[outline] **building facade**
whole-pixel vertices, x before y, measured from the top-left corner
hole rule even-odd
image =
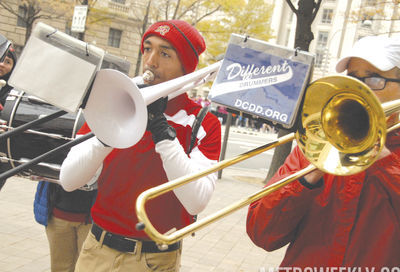
[[[98,0],[94,7],[90,9],[88,16],[93,17],[87,20],[83,40],[100,48],[106,51],[107,57],[105,60],[106,67],[115,68],[113,64],[124,63],[130,63],[130,69],[128,73],[131,77],[134,76],[140,41],[140,35],[139,31],[142,21],[137,19],[140,15],[133,13],[139,10],[134,8],[138,1],[128,0]],[[18,55],[20,54],[25,44],[26,25],[14,14],[1,7],[0,12],[0,33],[12,41]],[[41,6],[43,18],[36,20],[34,24],[38,22],[42,22],[59,30],[77,38],[79,37],[79,33],[71,31],[72,12],[65,13],[65,16],[55,16],[53,10],[58,8],[53,4],[52,9],[47,5],[45,1],[38,1]],[[27,12],[21,4],[20,0],[2,0],[15,11],[22,15]],[[70,0],[70,11],[74,6],[74,1]],[[65,9],[66,7],[57,6],[61,9]]]
[[[312,26],[314,38],[310,45],[310,52],[316,55],[313,77],[315,79],[335,73],[335,65],[338,59],[351,48],[355,41],[364,36],[371,35],[399,35],[399,22],[390,19],[398,17],[398,6],[391,1],[375,0],[323,0],[320,8]],[[112,63],[127,61],[130,65],[129,76],[134,77],[139,50],[142,20],[146,5],[143,1],[127,0],[98,0],[89,13],[83,40],[103,49],[112,56],[117,56],[105,60],[106,67],[114,68]],[[295,40],[296,17],[285,0],[266,0],[274,5],[274,10],[271,21],[271,27],[274,31],[274,38],[267,42],[293,48]],[[16,15],[2,8],[0,8],[0,32],[12,41],[18,54],[22,51],[25,41],[26,28]],[[40,18],[34,22],[43,22],[77,38],[79,34],[71,31],[72,11],[57,18]],[[21,9],[21,0],[2,0],[20,14],[24,14],[25,10]],[[52,11],[46,5],[46,1],[53,3],[59,1],[43,0],[37,0],[41,5],[43,15],[51,15]],[[75,0],[65,0],[70,2],[70,9],[73,8]],[[354,19],[357,12],[359,19]]]
[[[313,78],[316,79],[335,73],[335,64],[343,55],[351,49],[355,41],[365,36],[374,35],[399,36],[399,24],[396,19],[398,18],[398,6],[391,1],[369,0],[323,0],[312,26],[312,31],[315,39],[311,42],[309,51],[315,54],[315,64]],[[287,4],[285,0],[280,1],[274,1],[275,8],[272,20],[275,38],[269,42],[288,47],[294,47],[295,32],[296,26],[296,17]]]

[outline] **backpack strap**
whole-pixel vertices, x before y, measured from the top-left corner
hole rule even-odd
[[[208,107],[203,107],[199,112],[197,115],[195,120],[193,124],[191,137],[190,144],[186,153],[186,154],[190,154],[190,153],[192,150],[196,141],[197,134],[203,120],[208,111]]]

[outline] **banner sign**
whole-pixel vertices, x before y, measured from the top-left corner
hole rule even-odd
[[[307,52],[282,47],[275,45],[269,44],[263,41],[247,38],[243,36],[232,34],[223,62],[209,94],[209,99],[214,102],[232,109],[268,120],[275,124],[280,124],[286,128],[291,128],[294,124],[302,98],[310,77],[314,62],[314,56]]]
[[[86,5],[81,5],[79,6],[75,6],[74,11],[71,27],[71,31],[74,32],[81,32],[81,33],[85,31],[85,27],[87,14],[88,6]]]

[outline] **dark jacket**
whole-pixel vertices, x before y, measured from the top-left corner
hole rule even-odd
[[[57,184],[44,181],[39,181],[34,201],[34,210],[35,220],[40,224],[47,226],[48,220],[51,218],[53,209],[56,208],[65,212],[74,213],[87,214],[86,223],[91,222],[90,211],[92,206],[96,198],[97,190],[90,191],[78,190],[71,192],[64,191],[61,186]]]
[[[3,107],[4,106],[6,99],[8,95],[13,88],[12,86],[11,88],[11,86],[7,84],[8,85],[3,86],[0,90],[0,103]]]
[[[0,104],[4,106],[4,104],[9,93],[9,92],[14,88],[9,85],[8,86],[8,81],[10,77],[12,72],[14,69],[16,65],[17,59],[14,49],[10,49],[7,54],[7,56],[13,59],[14,63],[14,64],[10,72],[0,77],[0,79],[5,80],[7,83],[6,85],[1,88],[0,89]]]

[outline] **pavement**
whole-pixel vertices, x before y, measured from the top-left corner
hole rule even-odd
[[[286,248],[271,252],[267,252],[253,244],[248,237],[245,230],[245,223],[247,211],[246,206],[216,222],[196,232],[195,237],[189,236],[184,239],[181,272],[206,272],[210,271],[227,272],[255,272],[270,271],[274,268],[278,267],[283,257]],[[0,272],[50,272],[50,261],[48,243],[44,228],[34,221],[33,210],[33,200],[37,183],[28,179],[19,177],[9,178],[0,193]],[[262,182],[267,173],[262,171],[246,171],[232,167],[223,170],[221,179],[217,181],[216,189],[208,206],[199,216],[199,220],[208,215],[246,197],[262,188]],[[236,129],[235,133],[247,133],[245,129],[240,130]]]

